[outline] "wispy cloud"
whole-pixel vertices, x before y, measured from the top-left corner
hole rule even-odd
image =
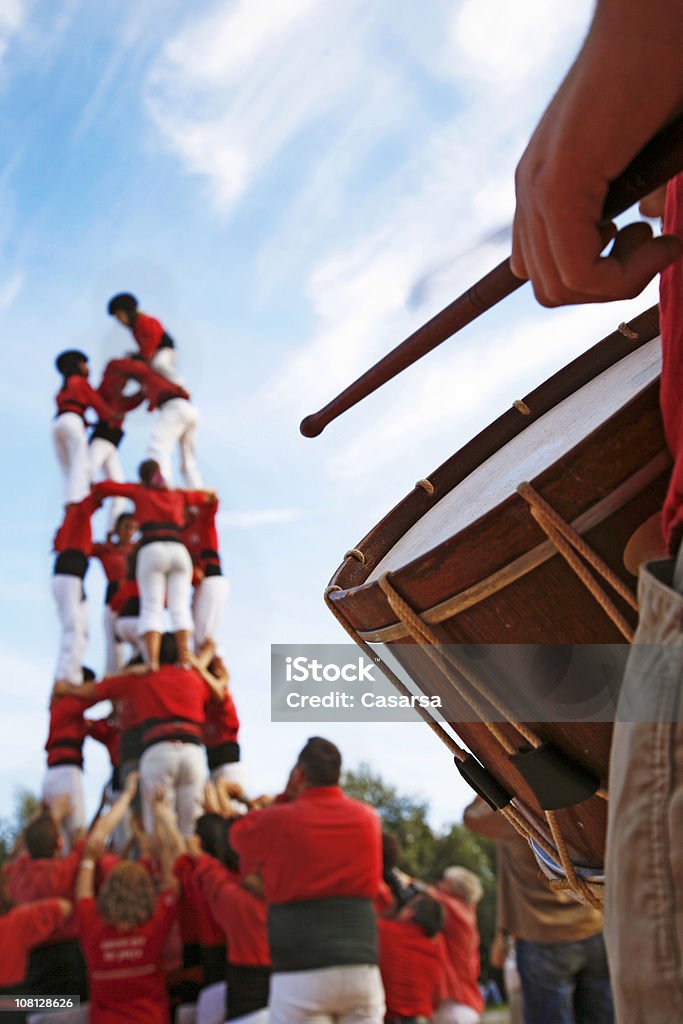
[[[10,276],[7,280],[0,284],[0,312],[7,310],[12,304],[18,295],[23,286],[24,280],[23,274],[17,271]]]
[[[294,508],[283,508],[281,509],[272,509],[241,511],[224,511],[219,513],[217,517],[218,524],[224,528],[248,529],[291,522],[301,518],[302,510]]]
[[[4,57],[12,39],[22,27],[28,14],[30,6],[30,0],[3,0],[0,10],[0,62]]]

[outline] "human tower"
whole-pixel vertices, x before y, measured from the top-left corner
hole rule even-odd
[[[64,515],[55,535],[52,588],[61,630],[51,708],[43,798],[49,806],[66,794],[72,809],[64,824],[67,845],[84,825],[83,745],[87,735],[107,745],[113,766],[112,787],[116,792],[150,749],[155,749],[140,780],[144,819],[153,790],[162,785],[189,835],[199,812],[206,771],[241,782],[237,715],[227,682],[228,674],[215,642],[229,587],[222,571],[216,520],[218,501],[215,491],[204,488],[196,456],[197,409],[176,369],[176,346],[160,321],[140,310],[134,295],[120,292],[109,301],[107,312],[131,333],[136,350],[108,362],[97,388],[90,382],[88,356],[79,350],[61,351],[55,362],[62,379],[51,433],[63,478]],[[106,652],[103,683],[94,685],[95,673],[82,666],[92,617],[83,582],[92,558],[98,559],[107,579],[103,625]],[[121,459],[125,419],[140,406],[151,415],[146,457],[138,468],[138,482],[127,482]],[[90,520],[102,504],[108,505],[107,538],[95,543]],[[100,720],[86,717],[83,712],[106,695],[113,700],[113,712]],[[173,457],[177,448],[183,488],[174,488]]]

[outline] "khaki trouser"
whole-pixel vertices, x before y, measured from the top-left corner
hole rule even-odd
[[[627,666],[618,707],[610,769],[605,930],[618,1024],[668,1024],[683,1020],[683,716],[680,708],[683,674],[683,559],[680,554],[677,562],[655,562],[641,568],[639,589],[640,621]]]

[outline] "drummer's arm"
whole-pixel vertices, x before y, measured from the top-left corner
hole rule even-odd
[[[477,796],[474,800],[465,810],[463,816],[463,823],[470,831],[485,838],[497,841],[505,841],[515,837],[517,833],[500,811],[495,811],[481,798]]]

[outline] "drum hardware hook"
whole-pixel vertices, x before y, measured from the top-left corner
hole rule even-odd
[[[632,330],[626,322],[622,322],[618,327],[618,331],[626,338],[629,340],[635,341],[639,340],[640,337],[638,333]]]
[[[433,497],[436,492],[436,490],[434,486],[430,480],[426,478],[422,478],[415,483],[415,488],[421,487],[430,497]]]
[[[364,565],[366,561],[366,557],[364,553],[358,548],[354,548],[346,552],[344,556],[344,560],[349,558],[353,558],[360,562],[361,565]]]
[[[522,400],[515,400],[512,407],[525,416],[531,416],[531,410],[529,406]]]

